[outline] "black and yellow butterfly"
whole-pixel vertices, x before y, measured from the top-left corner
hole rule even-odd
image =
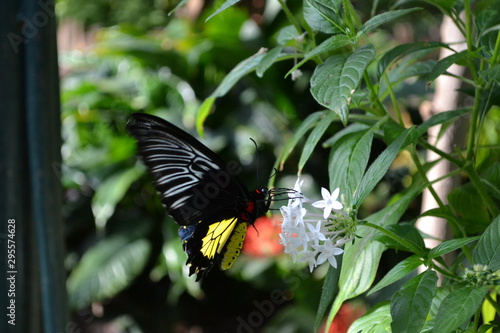
[[[197,281],[208,273],[215,264],[222,270],[229,269],[240,253],[248,225],[252,225],[258,217],[265,214],[269,209],[271,198],[268,190],[265,186],[250,193],[237,175],[240,168],[231,163],[226,164],[213,152],[193,137],[177,127],[158,117],[146,114],[133,113],[127,124],[127,129],[138,142],[139,153],[155,179],[155,185],[168,212],[180,226],[179,233],[184,249],[188,256],[187,263],[190,267],[190,275],[197,273]]]

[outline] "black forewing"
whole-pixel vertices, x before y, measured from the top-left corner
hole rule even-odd
[[[191,225],[202,221],[227,218],[238,215],[241,211],[245,209],[249,194],[245,186],[217,155],[190,135],[164,120],[155,116],[145,114],[133,113],[127,125],[128,131],[137,139],[140,153],[145,163],[149,168],[155,180],[155,185],[167,210],[177,223],[181,225]]]

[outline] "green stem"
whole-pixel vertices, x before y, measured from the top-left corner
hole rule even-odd
[[[374,114],[379,116],[383,116],[387,114],[387,112],[378,95],[375,89],[367,72],[368,71],[364,71],[363,76],[368,89],[370,92],[370,98],[372,102],[377,106],[373,108],[372,108],[374,112],[373,111]]]
[[[451,155],[439,149],[425,141],[420,141],[419,144],[428,150],[432,151],[444,159],[448,160],[459,168],[463,168],[464,163],[460,160],[455,158]]]
[[[498,31],[496,41],[492,58],[490,60],[490,65],[494,65],[497,63],[500,50],[500,31]]]
[[[399,106],[397,102],[397,99],[392,88],[391,82],[390,81],[386,72],[384,72],[383,75],[384,80],[386,83],[388,92],[398,119],[399,124],[404,127],[404,124]]]
[[[359,19],[358,19],[355,11],[350,1],[346,0],[342,0],[342,3],[346,14],[344,18],[345,18],[345,22],[349,30],[348,36],[355,36],[356,34],[356,30],[357,30],[354,24],[353,19],[359,24]]]
[[[432,269],[453,280],[457,280],[457,276],[449,271],[450,270],[444,269],[440,266],[435,263],[438,262],[445,267],[447,267],[446,266],[444,262],[440,262],[437,260],[443,260],[440,258],[435,258],[434,260],[429,267]]]
[[[472,28],[471,11],[470,0],[464,0],[465,23],[465,34],[468,50],[471,51],[473,50],[472,37]]]
[[[299,34],[302,34],[302,28],[301,26],[294,16],[290,10],[287,6],[284,0],[278,0],[289,21],[294,25]]]
[[[381,232],[402,245],[410,251],[421,257],[425,257],[425,252],[421,249],[417,247],[413,244],[400,237],[395,233],[382,227],[377,225],[370,222],[367,222],[362,225],[367,226],[373,228]]]
[[[444,207],[444,203],[443,202],[440,198],[437,193],[434,189],[431,183],[427,177],[426,173],[421,163],[420,162],[418,155],[415,150],[415,146],[411,145],[410,149],[410,153],[417,169],[417,171],[420,175],[426,184],[428,184],[427,188],[440,208]]]

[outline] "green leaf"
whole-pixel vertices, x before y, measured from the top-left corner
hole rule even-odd
[[[493,221],[490,225],[485,231],[482,235],[473,253],[473,260],[475,264],[480,264],[488,266],[490,270],[495,270],[500,269],[500,214]]]
[[[316,124],[325,113],[326,112],[320,111],[311,114],[302,122],[295,132],[292,138],[288,140],[283,148],[279,157],[276,161],[275,167],[282,171],[283,165],[288,158],[299,141],[304,138],[305,134]]]
[[[436,318],[436,313],[437,313],[442,302],[456,287],[452,287],[449,285],[445,287],[439,287],[436,289],[436,293],[433,299],[427,320],[422,330],[422,333],[428,333],[432,331],[436,320],[441,320],[440,318]]]
[[[332,34],[341,32],[342,18],[340,13],[341,1],[335,0],[324,0],[320,1],[314,0],[305,0],[303,4],[303,16],[309,26],[314,30],[329,34]]]
[[[500,64],[497,64],[486,70],[480,71],[477,73],[487,82],[496,81],[494,82],[500,83]]]
[[[333,55],[324,63],[316,67],[311,80],[311,93],[318,103],[335,112],[339,115],[343,123],[346,124],[349,111],[348,107],[351,98],[359,84],[365,69],[375,56],[375,48],[368,43],[348,56],[344,55]]]
[[[265,55],[265,53],[259,52],[258,53],[242,61],[225,76],[221,83],[211,95],[203,102],[198,111],[196,122],[196,127],[199,134],[203,137],[203,124],[211,109],[216,98],[224,96],[241,78],[254,70]]]
[[[201,137],[204,137],[204,130],[203,125],[210,112],[215,101],[215,97],[209,97],[203,102],[198,110],[196,120],[196,127],[197,131]]]
[[[315,330],[313,331],[318,331],[318,328],[322,321],[324,315],[328,307],[331,303],[337,291],[338,287],[338,283],[340,272],[340,270],[329,266],[328,271],[323,284],[318,310],[315,321]],[[342,259],[343,255],[337,257],[338,268],[342,266]]]
[[[408,251],[414,253],[423,257],[426,253],[425,244],[423,239],[420,233],[417,228],[413,225],[407,224],[396,224],[398,225],[393,225],[386,228],[386,232],[377,237],[377,240],[381,242],[386,246],[397,250]]]
[[[253,71],[260,62],[265,55],[265,53],[259,51],[259,52],[246,59],[241,62],[234,68],[228,73],[221,83],[216,89],[210,96],[214,98],[221,97],[225,95],[242,77]]]
[[[291,69],[288,72],[285,76],[286,77],[301,66],[307,61],[312,58],[321,54],[334,51],[341,48],[353,44],[350,38],[344,35],[335,35],[330,37],[324,41],[319,45],[307,53],[301,61]]]
[[[393,332],[410,333],[419,333],[423,327],[432,304],[432,300],[436,292],[437,275],[434,271],[428,270],[427,271],[413,278],[404,284],[400,290],[395,293],[391,301],[391,314],[393,321],[391,327]]]
[[[432,51],[435,49],[441,48],[443,47],[448,48],[450,47],[446,44],[438,42],[414,42],[416,43],[411,43],[399,45],[388,51],[382,56],[378,63],[376,76],[378,81],[386,69],[392,62],[407,55],[411,53],[417,52],[425,50]]]
[[[96,226],[100,229],[104,228],[109,218],[113,215],[115,208],[132,184],[134,182],[145,172],[145,168],[141,164],[135,167],[120,171],[109,177],[102,183],[98,187],[92,199],[92,209],[95,219]]]
[[[68,278],[67,285],[70,305],[75,309],[82,308],[89,305],[95,301],[101,301],[114,296],[119,292],[129,286],[130,282],[143,270],[149,256],[151,248],[150,243],[144,239],[131,240],[131,236],[121,235],[105,238],[85,253],[77,266]]]
[[[383,13],[373,17],[365,22],[355,37],[358,39],[369,32],[373,31],[381,25],[390,22],[410,13],[416,11],[421,10],[421,8],[409,8],[411,9],[395,10]]]
[[[374,128],[370,129],[364,127],[354,126],[360,130],[351,134],[352,125],[338,132],[347,134],[338,141],[332,149],[332,153],[329,159],[329,165],[328,167],[330,179],[330,189],[340,188],[343,195],[350,200],[358,187],[363,174],[365,172],[369,157],[373,138],[373,134]]]
[[[377,291],[393,283],[398,281],[406,276],[412,272],[418,267],[422,264],[422,260],[416,255],[412,255],[399,263],[390,270],[368,293],[367,296],[372,294]]]
[[[412,131],[411,127],[410,129],[406,130],[379,155],[369,168],[363,177],[353,199],[353,206],[357,208],[374,188],[387,171],[406,141],[407,137]]]
[[[432,332],[437,333],[445,333],[452,332],[463,324],[469,321],[471,317],[481,305],[482,302],[488,290],[487,286],[478,288],[473,286],[467,286],[453,291],[442,301],[437,313],[434,329]]]
[[[410,136],[411,138],[411,142],[415,142],[415,139],[418,138],[427,133],[428,129],[431,127],[448,122],[453,122],[459,117],[471,111],[468,109],[458,109],[456,110],[441,112],[433,116],[418,126],[417,127]]]
[[[277,44],[283,46],[288,45],[288,46],[297,44],[296,43],[296,39],[300,36],[300,32],[296,29],[296,27],[292,25],[288,25],[280,29],[278,33],[276,38],[277,40]]]
[[[430,259],[435,258],[456,250],[470,243],[479,239],[479,236],[475,236],[477,237],[473,237],[454,239],[445,241],[434,248],[430,250],[428,256]]]
[[[482,232],[487,228],[490,223],[490,218],[484,203],[474,186],[470,182],[453,190],[448,196],[449,204],[455,214],[459,217],[459,221],[463,227],[465,227],[468,233],[475,233]]]
[[[326,130],[330,126],[331,122],[337,118],[337,115],[331,112],[327,112],[324,118],[320,120],[319,124],[317,124],[307,139],[298,165],[298,170],[301,174],[302,169],[314,150],[314,149]]]
[[[175,8],[171,10],[168,14],[169,16],[173,14],[176,10],[185,5],[188,1],[189,0],[181,0],[175,7]]]
[[[276,60],[280,55],[283,48],[282,46],[278,46],[265,53],[261,60],[257,66],[256,71],[256,75],[260,78],[261,78],[267,69],[274,64]]]
[[[349,328],[347,333],[357,333],[361,332],[366,333],[392,333],[390,325],[392,321],[392,318],[390,314],[390,305],[386,302],[378,305],[363,316],[355,321]]]
[[[435,80],[436,78],[442,74],[452,65],[456,63],[465,58],[469,53],[470,52],[467,50],[457,53],[455,53],[451,55],[439,60],[435,65],[431,72],[428,76],[426,80],[427,82],[431,82]]]
[[[451,12],[453,8],[453,7],[457,1],[455,0],[427,0],[427,2],[433,4],[437,7],[441,9],[446,15],[451,16]]]
[[[205,22],[209,21],[212,17],[218,14],[228,8],[234,5],[240,1],[241,0],[228,0],[222,4],[219,8],[206,19]]]
[[[360,225],[356,233],[360,238],[356,240],[353,244],[347,244],[345,248],[339,281],[339,292],[333,304],[328,317],[327,323],[331,323],[338,310],[345,300],[358,296],[367,290],[373,282],[375,278],[381,255],[385,248],[380,242],[375,241],[375,238],[378,233],[375,229]],[[366,221],[383,227],[397,223],[409,205],[413,200],[423,189],[423,185],[416,182],[391,205],[388,206],[367,218]]]

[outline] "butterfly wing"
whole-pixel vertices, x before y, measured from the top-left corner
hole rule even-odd
[[[266,195],[258,191],[250,193],[236,175],[237,169],[226,164],[214,153],[201,143],[185,132],[160,118],[151,115],[133,113],[127,125],[127,129],[138,141],[140,155],[150,170],[155,180],[155,185],[168,212],[181,227],[178,232],[188,257],[187,262],[190,266],[190,275],[196,272],[198,281],[216,264],[223,270],[229,268],[240,253],[248,223],[253,223],[258,213],[263,214],[267,211],[268,205],[263,204]]]
[[[236,176],[237,170],[227,165],[213,152],[190,135],[160,118],[146,114],[133,113],[127,125],[128,131],[137,139],[140,154],[154,177],[156,189],[160,192],[161,200],[168,212],[178,224],[185,226],[196,224],[208,217],[217,216],[216,221],[236,216],[245,206],[248,199],[248,190]]]

